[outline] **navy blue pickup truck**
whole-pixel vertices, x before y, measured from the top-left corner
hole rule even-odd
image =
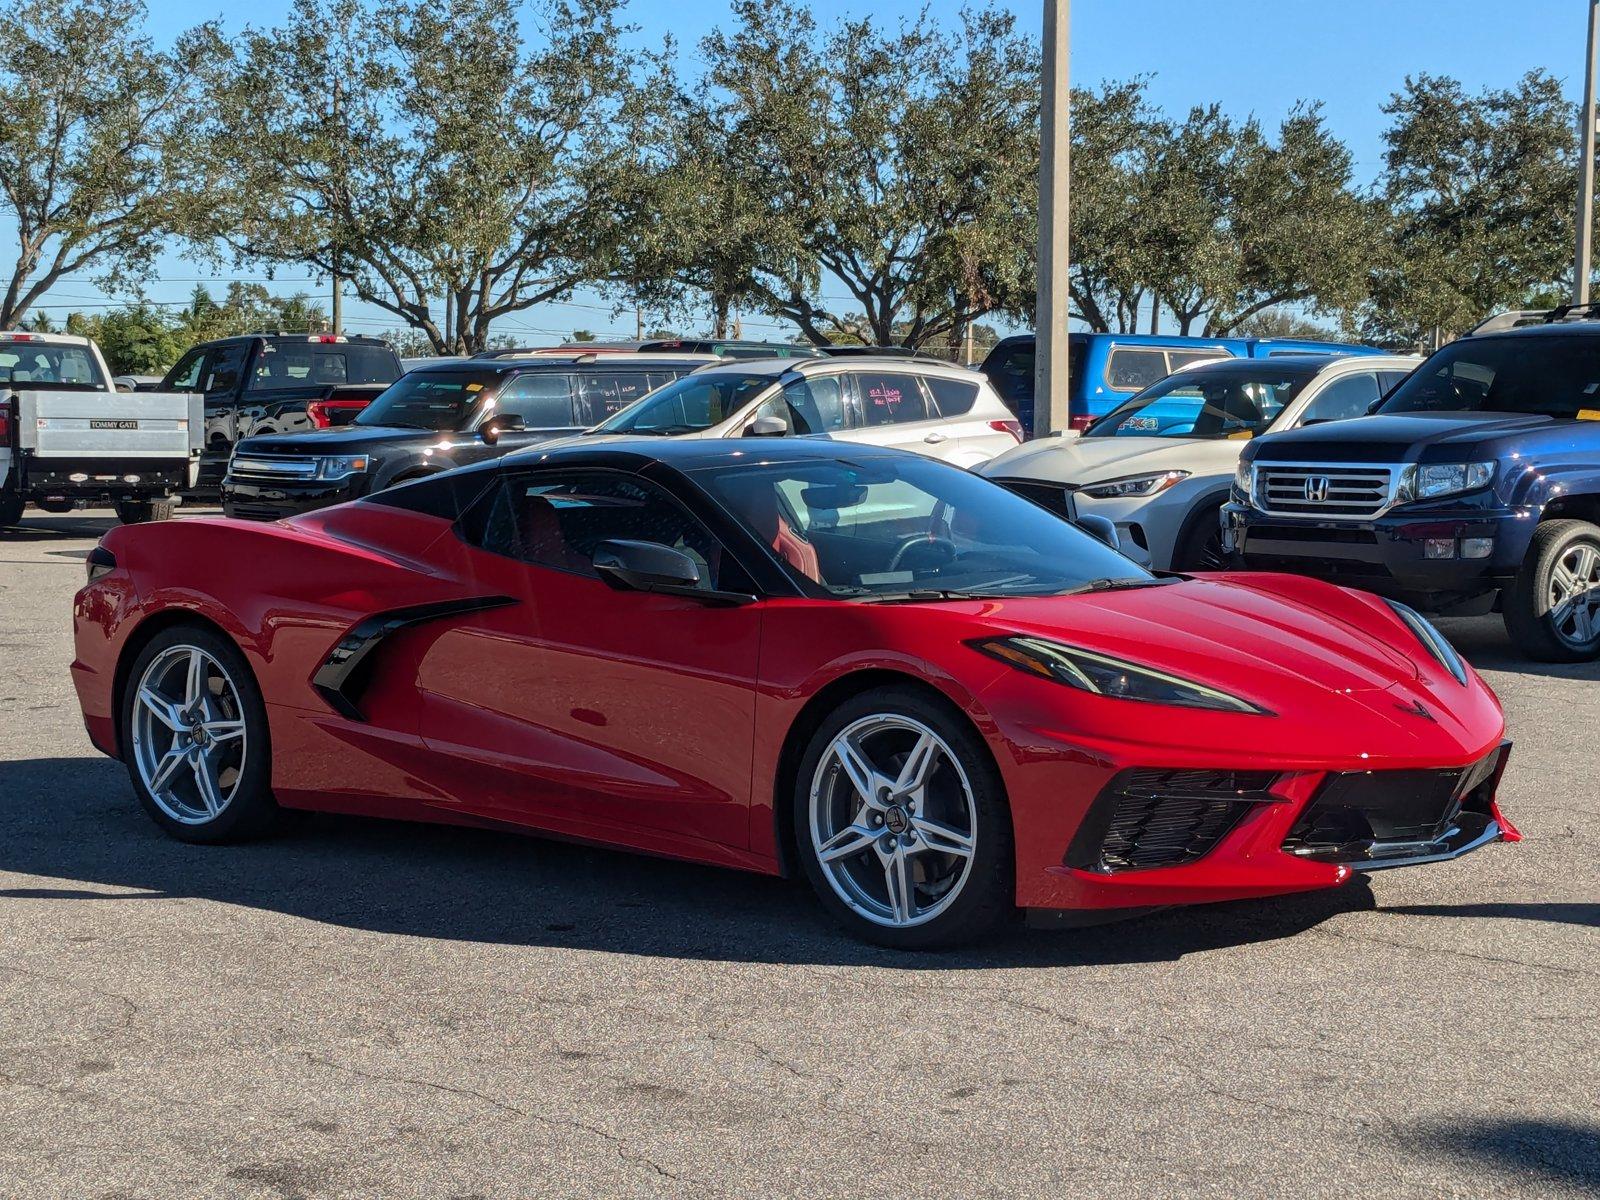
[[[1284,570],[1363,588],[1417,608],[1450,616],[1501,611],[1512,640],[1527,656],[1546,661],[1582,661],[1600,657],[1600,321],[1554,321],[1461,339],[1434,353],[1364,417],[1266,436],[1246,447],[1224,515],[1224,541],[1251,569]]]

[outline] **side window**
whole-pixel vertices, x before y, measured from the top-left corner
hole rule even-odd
[[[219,392],[231,392],[237,389],[240,376],[243,371],[249,348],[248,343],[232,343],[217,348],[212,354],[206,365],[203,391],[208,395]]]
[[[947,417],[961,416],[971,411],[979,392],[978,383],[933,376],[927,376],[924,380],[934,399],[939,415]]]
[[[709,589],[752,590],[754,586],[725,554],[712,534],[665,492],[633,475],[600,471],[505,474],[497,491],[462,524],[465,539],[485,550],[535,565],[598,578],[591,562],[598,544],[611,539],[638,540],[667,545],[688,555],[700,567],[701,585]]]
[[[571,378],[565,374],[535,373],[518,376],[507,383],[496,400],[496,411],[521,417],[526,427],[532,429],[568,428],[576,424],[573,411]]]
[[[1343,377],[1332,382],[1312,399],[1301,417],[1301,423],[1341,420],[1365,415],[1370,405],[1379,398],[1380,391],[1376,375],[1370,371]]]
[[[199,383],[201,371],[207,352],[202,349],[195,349],[182,357],[171,373],[171,381],[167,386],[170,390],[183,391],[200,391]]]
[[[576,376],[577,390],[580,406],[580,420],[590,424],[597,423],[614,414],[661,385],[671,380],[675,376],[637,372],[597,372]]]
[[[1219,350],[1197,350],[1193,351],[1177,350],[1169,350],[1167,353],[1169,373],[1174,372],[1197,363],[1214,361],[1234,357]]]
[[[1159,381],[1168,374],[1165,353],[1158,349],[1117,348],[1112,350],[1108,358],[1106,370],[1107,387],[1117,391],[1138,391]]]
[[[931,416],[917,376],[886,372],[864,371],[854,375],[863,421],[869,427],[926,420]]]
[[[791,435],[801,436],[837,432],[846,428],[845,409],[841,376],[834,375],[796,381],[784,387],[780,394],[763,402],[756,418],[775,416],[787,420]]]

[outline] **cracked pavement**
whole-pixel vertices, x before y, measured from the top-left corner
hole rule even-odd
[[[858,945],[834,932],[802,885],[498,834],[320,817],[271,842],[219,849],[169,842],[138,812],[121,768],[90,750],[71,694],[69,616],[83,555],[108,523],[98,514],[29,517],[26,533],[0,542],[0,1085],[0,1196],[83,1198],[871,1195],[964,1196],[1324,1196],[1336,1190],[1396,1196],[1582,1196],[1600,1194],[1600,667],[1519,664],[1495,618],[1441,623],[1502,696],[1516,745],[1501,800],[1527,840],[1436,867],[1390,872],[1336,893],[1157,914],[1135,922],[1071,931],[1017,932],[978,952],[903,956]]]

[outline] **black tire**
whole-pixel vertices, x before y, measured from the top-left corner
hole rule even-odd
[[[1230,554],[1223,549],[1221,521],[1221,503],[1209,504],[1189,517],[1175,547],[1171,569],[1178,572],[1210,572],[1238,570],[1242,565],[1235,555]]]
[[[9,493],[0,493],[0,531],[19,525],[25,509],[25,499],[21,494]]]
[[[119,713],[119,736],[124,760],[137,799],[151,819],[172,837],[188,842],[213,844],[248,840],[272,831],[284,816],[270,793],[270,736],[260,691],[245,657],[231,641],[209,627],[185,623],[162,631],[145,646],[129,670]],[[135,725],[135,697],[152,664],[164,655],[182,648],[202,650],[224,673],[237,699],[238,718],[243,720],[245,741],[241,764],[225,805],[210,819],[187,822],[176,818],[154,797],[140,770]]]
[[[1511,585],[1502,592],[1503,619],[1511,639],[1522,652],[1534,660],[1553,662],[1584,662],[1600,657],[1600,614],[1592,622],[1594,631],[1588,639],[1579,638],[1570,616],[1558,622],[1552,593],[1557,568],[1577,552],[1587,547],[1600,556],[1600,526],[1582,520],[1560,519],[1541,523],[1535,531],[1523,563]]]
[[[867,691],[846,701],[826,717],[810,739],[801,758],[792,801],[796,846],[804,871],[825,910],[852,935],[883,946],[907,950],[939,949],[970,943],[992,932],[1000,923],[1015,916],[1013,832],[1009,804],[1002,781],[985,742],[960,712],[944,701],[912,686],[888,686]],[[835,737],[861,720],[880,716],[909,719],[937,735],[960,765],[970,789],[975,846],[966,875],[944,892],[945,907],[923,923],[897,927],[869,918],[861,907],[847,903],[823,869],[812,827],[812,788]],[[860,851],[859,868],[870,875],[877,850],[869,847]],[[940,786],[960,786],[945,766]],[[846,783],[841,794],[859,799],[860,793]],[[923,880],[915,880],[909,890],[914,897]],[[945,862],[945,856],[933,853],[934,862]],[[908,854],[927,854],[928,846]],[[888,872],[880,860],[876,869]]]
[[[154,521],[163,521],[171,519],[178,504],[172,497],[158,500],[144,501],[124,501],[116,504],[115,508],[119,521],[123,524],[136,524]]]

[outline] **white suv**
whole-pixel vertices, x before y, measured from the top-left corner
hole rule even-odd
[[[1021,427],[982,374],[929,359],[856,357],[845,359],[780,359],[735,361],[703,368],[653,392],[589,431],[593,434],[663,435],[708,438],[766,436],[818,436],[916,451],[964,467],[973,467],[1021,443]]]
[[[1159,570],[1219,570],[1231,565],[1222,550],[1220,512],[1247,440],[1310,423],[1358,417],[1421,362],[1419,358],[1381,355],[1299,355],[1221,360],[1180,370],[1144,390],[1092,424],[1081,436],[1039,439],[984,464],[977,472],[1057,511],[1106,517],[1116,525],[1122,551],[1137,562]]]

